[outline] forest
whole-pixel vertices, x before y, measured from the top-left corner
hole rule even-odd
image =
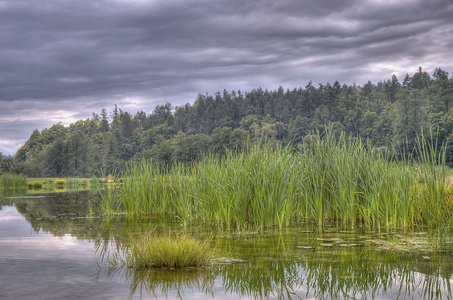
[[[162,166],[177,163],[187,164],[199,160],[207,153],[222,156],[228,151],[240,151],[247,145],[264,141],[269,145],[300,147],[309,142],[315,132],[323,132],[326,128],[337,133],[343,132],[353,137],[359,137],[378,151],[387,151],[393,155],[410,154],[416,143],[417,138],[424,135],[433,137],[432,143],[447,144],[446,164],[453,167],[453,76],[439,67],[430,75],[420,67],[411,77],[408,73],[401,83],[394,74],[390,79],[373,84],[370,80],[362,86],[341,84],[337,81],[333,83],[314,85],[311,81],[304,87],[295,88],[291,90],[280,87],[272,91],[257,88],[249,92],[233,91],[218,92],[213,95],[199,94],[193,103],[175,107],[170,103],[159,105],[150,113],[139,111],[135,113],[125,112],[115,104],[111,112],[104,109],[87,119],[78,121],[67,126],[56,124],[41,131],[34,130],[30,137],[12,158],[0,157],[0,173],[20,173],[30,177],[80,177],[105,176],[120,171],[132,162],[145,159]]]

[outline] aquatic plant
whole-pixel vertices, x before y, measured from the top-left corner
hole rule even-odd
[[[446,168],[445,164],[446,156],[445,144],[438,149],[438,143],[434,140],[432,132],[427,142],[424,136],[417,139],[417,145],[416,149],[420,162],[417,166],[419,169],[419,190],[418,207],[420,208],[419,217],[424,224],[433,225],[441,223],[453,216],[453,210],[445,204],[446,196]]]
[[[173,268],[200,267],[205,266],[214,255],[214,251],[210,248],[210,244],[209,240],[200,241],[186,236],[178,237],[153,237],[149,235],[133,240],[129,251],[125,255],[122,262],[129,267],[136,268],[146,268],[150,267],[165,268]]]
[[[64,179],[58,178],[60,179],[55,179],[54,184],[58,187],[60,187],[65,186],[66,182],[66,180]]]
[[[309,220],[321,225],[327,220],[333,220],[343,226],[393,227],[416,225],[436,226],[443,222],[447,222],[452,212],[445,210],[445,179],[444,164],[445,148],[431,148],[425,140],[420,139],[417,150],[419,154],[417,160],[407,157],[397,161],[387,153],[374,152],[370,144],[363,143],[361,139],[328,133],[313,135],[300,151],[287,147],[269,147],[265,145],[251,145],[242,152],[229,152],[221,159],[212,155],[205,155],[201,161],[190,166],[179,164],[166,168],[157,168],[150,162],[145,161],[131,166],[122,174],[123,181],[117,194],[112,193],[105,198],[107,202],[121,201],[126,213],[136,215],[174,216],[182,223],[200,222],[228,228],[261,227],[276,226],[281,227]]]
[[[27,188],[27,179],[24,175],[20,174],[15,174],[5,173],[0,176],[0,188],[9,189]]]
[[[450,280],[453,266],[448,245],[438,245],[435,231],[423,232],[384,230],[380,232],[357,230],[344,231],[335,226],[329,228],[330,232],[322,231],[314,224],[301,231],[299,226],[286,228],[282,231],[269,228],[259,232],[238,233],[222,231],[221,235],[216,234],[211,243],[215,249],[230,249],[235,259],[224,259],[216,257],[207,268],[169,271],[158,268],[127,268],[109,265],[112,274],[122,271],[131,287],[131,297],[136,291],[145,292],[158,298],[163,297],[174,298],[176,293],[183,300],[185,291],[205,292],[215,298],[218,294],[244,298],[263,299],[275,298],[280,299],[308,298],[319,299],[343,299],[351,297],[357,299],[380,298],[409,298],[413,294],[425,299],[451,299]],[[153,235],[186,231],[187,227],[182,228],[172,223],[165,226],[156,228]],[[111,243],[110,249],[115,252],[124,247],[124,238],[104,239]],[[213,231],[205,227],[195,227],[198,235]],[[130,234],[136,234],[138,228],[134,228]],[[118,230],[113,230],[114,234],[118,237]]]
[[[28,187],[29,188],[39,189],[43,187],[43,183],[39,181],[31,181],[27,183]]]
[[[107,188],[101,191],[100,192],[101,197],[100,206],[103,213],[110,216],[113,215],[118,214],[121,210],[121,204],[119,199],[117,195],[117,190],[113,189],[112,187],[108,186]]]

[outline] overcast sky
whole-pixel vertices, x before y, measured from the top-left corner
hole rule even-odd
[[[373,83],[390,78],[395,73],[401,81],[406,73],[414,74],[420,65],[431,75],[437,66],[453,74],[453,1],[447,0],[182,0],[0,0],[0,153],[13,154],[27,140],[34,129],[41,130],[59,122],[67,125],[79,119],[87,119],[104,108],[111,113],[115,104],[124,111],[134,113],[140,110],[150,113],[156,105],[169,101],[174,105],[193,103],[198,93],[238,90],[246,92],[259,87],[266,89],[305,87],[310,80],[316,85],[337,80],[341,83],[362,85],[370,79]]]

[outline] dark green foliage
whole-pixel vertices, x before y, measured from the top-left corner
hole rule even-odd
[[[369,140],[371,146],[381,149],[393,149],[397,145],[402,146],[397,150],[412,154],[418,136],[430,131],[436,133],[436,143],[453,142],[453,81],[447,72],[438,67],[431,76],[420,68],[413,76],[406,75],[401,85],[394,74],[391,79],[376,84],[369,81],[362,86],[340,84],[339,82],[315,85],[310,81],[305,87],[285,90],[282,86],[272,91],[258,88],[246,93],[240,91],[218,92],[213,95],[199,94],[193,103],[175,107],[170,103],[159,105],[149,114],[141,110],[133,114],[123,111],[115,105],[111,114],[103,108],[99,114],[93,113],[92,119],[80,120],[66,127],[60,124],[41,131],[35,130],[27,141],[17,152],[13,159],[0,160],[0,172],[22,173],[28,176],[90,176],[103,174],[107,175],[124,168],[132,161],[139,161],[143,158],[152,159],[155,164],[168,165],[181,162],[187,164],[200,159],[207,152],[224,156],[227,150],[240,150],[246,141],[259,143],[264,140],[273,145],[299,145],[314,132],[329,127],[337,133],[343,132]],[[446,161],[453,166],[453,146],[448,144]]]
[[[426,132],[427,124],[426,98],[423,92],[419,90],[401,89],[398,95],[398,100],[396,103],[396,117],[394,121],[394,125],[395,129],[394,134],[395,143],[406,139],[408,145],[408,149],[412,149],[415,145],[416,137],[424,131]]]

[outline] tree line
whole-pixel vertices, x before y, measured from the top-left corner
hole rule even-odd
[[[198,160],[206,153],[221,155],[228,151],[239,151],[245,144],[265,140],[272,145],[289,145],[300,147],[311,138],[314,131],[322,131],[327,127],[336,132],[343,132],[362,138],[378,149],[407,152],[414,148],[418,136],[434,132],[436,144],[447,143],[447,164],[453,166],[453,77],[449,79],[449,73],[438,67],[431,76],[420,67],[412,76],[406,75],[401,84],[396,76],[374,84],[370,81],[362,86],[341,84],[337,81],[333,83],[314,85],[311,81],[304,87],[295,88],[291,90],[280,87],[272,91],[260,88],[247,92],[225,90],[214,94],[199,94],[193,103],[175,107],[170,103],[159,105],[150,113],[139,111],[134,114],[122,110],[115,105],[110,114],[103,108],[99,114],[93,113],[91,118],[80,120],[67,126],[56,124],[42,131],[34,130],[30,137],[12,158],[3,158],[0,162],[0,172],[22,173],[31,177],[61,177],[70,176],[87,177],[111,174],[123,168],[130,162],[151,159],[157,164],[188,163]]]

